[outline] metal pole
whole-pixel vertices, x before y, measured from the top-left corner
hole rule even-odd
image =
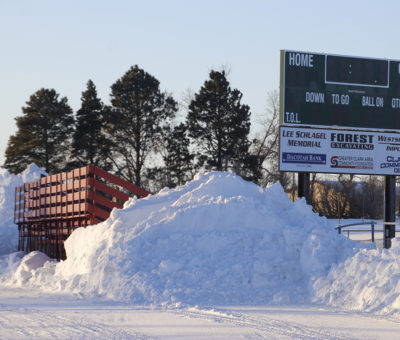
[[[374,229],[375,222],[373,220],[371,223],[371,242],[375,242],[374,235],[375,230]]]
[[[384,205],[384,222],[395,222],[395,188],[396,184],[395,182],[396,176],[392,175],[386,175],[385,178],[385,182]],[[386,224],[388,225],[384,225],[384,248],[389,249],[391,246],[391,239],[395,237],[395,225]]]
[[[362,188],[362,199],[363,197],[362,204],[362,220],[364,223],[365,213],[365,194],[364,189],[365,185],[364,184],[366,183],[363,183]]]
[[[298,197],[305,197],[307,204],[310,204],[311,200],[310,199],[310,173],[306,173],[300,172],[298,174]]]
[[[295,199],[295,173],[293,173],[292,176],[292,200],[294,203]]]

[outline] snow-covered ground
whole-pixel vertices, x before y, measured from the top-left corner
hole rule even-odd
[[[309,305],[282,306],[227,306],[167,308],[105,302],[74,297],[70,295],[54,294],[23,288],[4,288],[0,289],[0,339],[232,339],[397,339],[400,331],[400,324],[398,319],[383,317],[368,313],[359,313]]]
[[[40,170],[32,166],[21,176],[5,174],[0,178],[0,248],[0,294],[0,339],[23,339],[78,338],[99,339],[120,338],[143,339],[281,339],[396,338],[400,331],[400,267],[398,263],[400,244],[395,241],[391,250],[384,250],[350,240],[334,231],[332,222],[313,213],[303,200],[292,203],[278,184],[263,189],[232,174],[216,172],[197,175],[193,181],[173,190],[166,189],[145,199],[127,201],[123,210],[114,210],[108,220],[98,225],[76,230],[66,242],[67,260],[59,263],[50,260],[42,253],[34,252],[27,255],[15,252],[16,235],[12,221],[14,186],[40,175]]]

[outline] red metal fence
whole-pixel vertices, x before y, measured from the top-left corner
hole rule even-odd
[[[15,193],[15,202],[14,223],[18,225],[19,235],[19,250],[29,251],[39,250],[54,258],[61,259],[66,259],[64,242],[75,228],[96,224],[108,218],[113,208],[122,208],[124,202],[134,195],[141,197],[147,196],[149,192],[133,184],[92,165],[70,171],[45,177],[16,188]]]

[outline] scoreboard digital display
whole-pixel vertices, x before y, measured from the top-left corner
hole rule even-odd
[[[322,54],[295,51],[281,50],[281,89],[280,93],[281,125],[293,126],[340,127],[359,129],[386,130],[400,130],[400,61]]]

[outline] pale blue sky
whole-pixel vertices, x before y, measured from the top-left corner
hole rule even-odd
[[[85,89],[87,80],[92,79],[97,86],[99,97],[107,104],[109,99],[110,86],[133,65],[137,64],[160,81],[162,89],[171,92],[177,100],[181,100],[188,88],[196,92],[207,78],[210,69],[226,65],[231,69],[229,77],[232,86],[244,92],[243,102],[251,107],[253,120],[259,120],[265,113],[267,93],[279,87],[279,50],[286,49],[392,59],[400,60],[399,25],[400,1],[340,1],[255,1],[218,0],[110,1],[0,0],[0,118],[0,163],[4,161],[3,157],[9,136],[16,131],[14,117],[22,114],[21,108],[33,93],[42,87],[53,88],[62,96],[66,96],[75,112],[79,108],[81,93]]]

